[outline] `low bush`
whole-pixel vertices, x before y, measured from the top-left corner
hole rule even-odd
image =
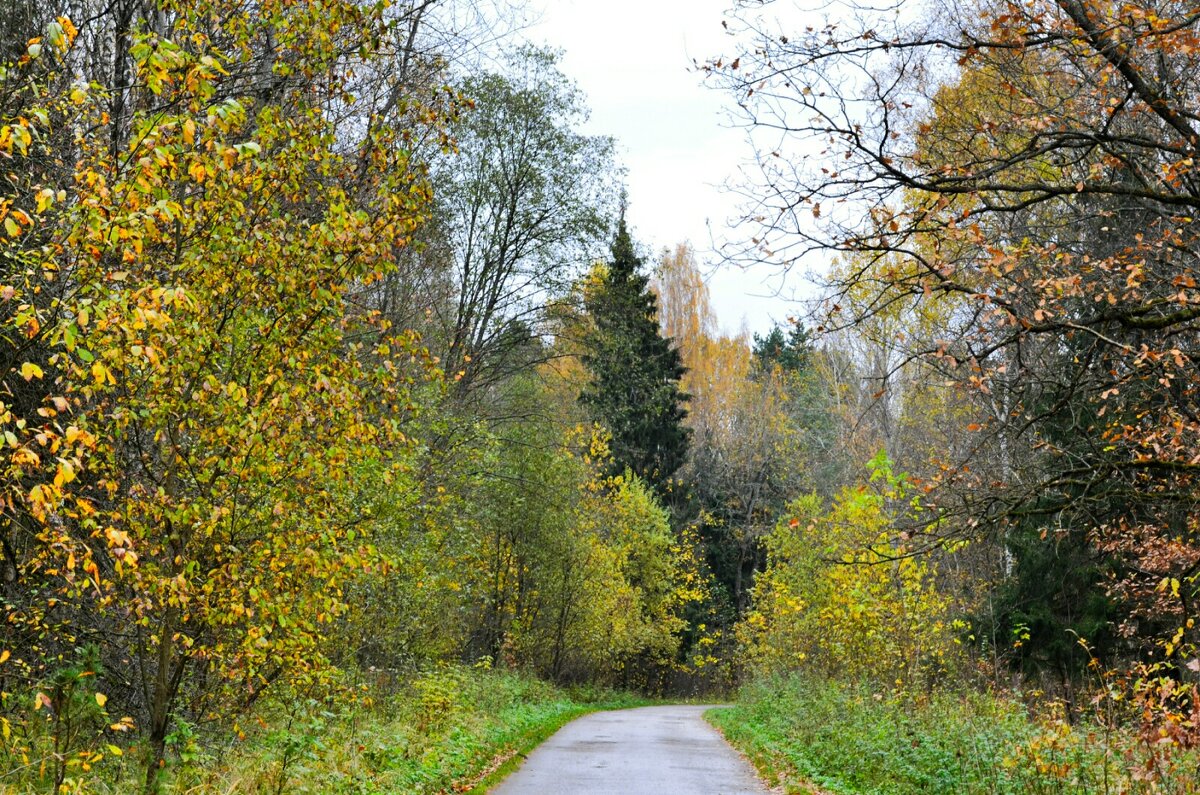
[[[787,792],[826,792],[841,795],[906,795],[913,793],[944,795],[1005,795],[1153,793],[1200,794],[1200,756],[1195,751],[1146,745],[1131,733],[1108,730],[1082,719],[1073,725],[1052,713],[1033,719],[1022,702],[999,694],[938,692],[913,696],[808,677],[770,679],[745,688],[738,706],[710,711],[709,717],[734,745],[745,751],[769,779],[777,780]]]
[[[210,735],[199,728],[179,726],[167,743],[173,758],[162,792],[195,795],[381,795],[462,792],[480,789],[513,761],[574,717],[597,710],[645,704],[631,695],[594,690],[578,696],[523,674],[457,667],[444,667],[410,676],[389,697],[372,702],[351,698],[337,704],[296,695],[265,705],[233,734]],[[82,792],[110,795],[141,791],[142,767],[126,761],[138,751],[132,747],[124,756],[107,758],[93,769]],[[51,792],[32,768],[25,780],[4,781],[1,792]]]

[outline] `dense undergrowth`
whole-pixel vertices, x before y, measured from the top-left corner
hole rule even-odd
[[[201,729],[176,731],[169,743],[174,759],[161,789],[167,793],[243,795],[381,795],[481,791],[508,760],[526,752],[569,720],[591,711],[644,704],[635,696],[594,689],[561,689],[523,674],[448,667],[396,682],[393,695],[370,702],[350,701],[338,705],[297,697],[284,706],[282,700],[266,706],[242,725],[236,737],[206,737]],[[89,781],[89,792],[125,793],[139,790],[144,773],[133,752],[105,759]],[[24,781],[5,781],[2,792],[40,791],[33,768]]]
[[[779,782],[788,793],[826,792],[841,795],[904,795],[927,792],[947,795],[1165,793],[1184,795],[1200,792],[1200,754],[1147,745],[1125,731],[1109,731],[1083,718],[1072,724],[1048,711],[1042,718],[1031,718],[1025,705],[1011,696],[974,692],[937,692],[916,697],[809,677],[794,676],[765,681],[745,688],[736,707],[711,711],[708,715],[734,745],[746,752],[769,780]]]

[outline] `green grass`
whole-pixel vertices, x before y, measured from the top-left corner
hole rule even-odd
[[[513,762],[568,721],[588,712],[643,704],[635,697],[618,694],[572,694],[526,676],[504,673],[481,673],[449,669],[417,680],[415,690],[390,701],[389,710],[377,710],[354,732],[341,725],[333,735],[334,744],[322,743],[323,753],[311,755],[303,766],[294,770],[282,792],[369,795],[388,793],[434,793],[483,789],[509,770],[504,763]],[[264,776],[236,791],[259,792]],[[265,781],[270,781],[271,765],[267,764]]]
[[[640,697],[607,691],[569,691],[520,674],[449,667],[412,678],[392,696],[368,707],[353,705],[342,708],[295,699],[274,705],[243,724],[257,727],[242,739],[215,741],[192,737],[179,742],[163,791],[167,793],[242,795],[415,795],[456,792],[482,793],[519,764],[522,756],[571,719],[593,711],[639,706],[650,703]],[[96,768],[82,792],[125,793],[139,791],[140,775],[135,752]]]
[[[937,693],[917,699],[903,699],[865,687],[794,677],[746,687],[737,707],[711,710],[707,716],[733,744],[748,754],[768,780],[780,783],[788,793],[826,792],[841,795],[1028,795],[1160,792],[1184,795],[1200,792],[1196,754],[1176,751],[1168,761],[1159,756],[1156,780],[1153,784],[1134,771],[1149,759],[1151,751],[1126,734],[1109,735],[1092,725],[1030,720],[1022,704],[1004,697],[977,693]]]

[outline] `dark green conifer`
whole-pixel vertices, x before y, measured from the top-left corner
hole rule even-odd
[[[622,471],[627,467],[665,497],[670,479],[686,458],[689,430],[684,424],[687,396],[680,390],[679,381],[685,371],[678,350],[661,333],[657,318],[657,299],[648,287],[648,277],[640,272],[643,262],[636,254],[623,214],[611,249],[612,260],[586,295],[586,308],[592,322],[584,362],[592,376],[580,399],[611,433],[615,469]]]

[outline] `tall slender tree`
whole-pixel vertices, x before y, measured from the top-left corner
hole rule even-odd
[[[640,272],[644,261],[637,256],[623,213],[612,247],[612,261],[594,272],[586,291],[585,304],[591,323],[583,359],[592,377],[580,398],[598,420],[611,432],[614,466],[621,470],[628,468],[665,497],[669,491],[670,479],[686,458],[689,432],[684,423],[687,396],[679,386],[685,370],[678,350],[659,331],[657,300],[648,287],[648,277]]]

